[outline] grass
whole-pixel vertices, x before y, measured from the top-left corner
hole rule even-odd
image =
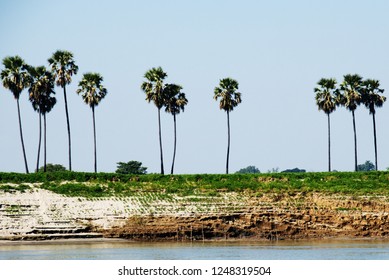
[[[14,185],[6,184],[4,185],[0,185],[0,191],[11,193],[17,192],[18,191],[23,193],[27,190],[31,189],[30,186],[24,184]]]
[[[196,195],[212,197],[221,195],[230,192],[244,193],[248,192],[258,197],[263,193],[308,193],[313,192],[332,193],[352,195],[380,195],[389,196],[389,172],[372,172],[296,173],[250,174],[232,174],[228,175],[212,174],[180,175],[161,175],[157,174],[139,175],[127,175],[112,173],[93,173],[71,172],[41,173],[26,174],[14,173],[0,173],[0,190],[7,191],[23,191],[29,188],[25,183],[41,183],[40,187],[57,193],[69,196],[94,197],[98,198],[111,196],[126,197],[155,193],[160,193],[168,196],[172,195],[187,196]]]

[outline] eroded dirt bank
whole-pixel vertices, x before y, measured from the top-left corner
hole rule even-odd
[[[257,238],[270,240],[333,237],[389,237],[389,197],[352,196],[317,193],[266,193],[262,194],[242,193],[221,193],[215,197],[191,196],[184,197],[162,194],[146,194],[123,198],[117,197],[93,199],[78,197],[67,197],[33,187],[26,192],[0,193],[0,239],[13,240],[34,240],[76,238],[117,237],[139,240],[203,240],[217,238],[227,239],[236,238]]]

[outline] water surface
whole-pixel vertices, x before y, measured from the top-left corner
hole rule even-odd
[[[76,240],[78,241],[30,242],[1,242],[0,247],[0,259],[5,260],[91,260],[95,259],[106,260],[206,260],[210,259],[217,260],[342,260],[389,260],[389,240],[342,240],[298,241],[242,241],[192,242],[149,242],[145,243],[122,240]]]

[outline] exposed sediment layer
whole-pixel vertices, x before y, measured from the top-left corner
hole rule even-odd
[[[104,237],[118,237],[139,240],[203,240],[217,238],[227,239],[233,238],[290,239],[334,237],[389,237],[389,197],[352,196],[317,193],[264,193],[259,196],[251,193],[221,193],[215,197],[203,196],[178,196],[154,193],[125,197],[99,198],[90,199],[79,197],[66,197],[33,186],[26,192],[0,193],[0,239],[15,240],[30,240]]]

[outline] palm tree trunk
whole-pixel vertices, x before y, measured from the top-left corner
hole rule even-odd
[[[328,121],[328,172],[331,172],[331,143],[330,126],[330,115],[331,114],[327,113]]]
[[[161,174],[164,175],[164,171],[163,158],[162,139],[161,132],[161,127],[160,112],[160,108],[158,108],[158,117],[159,131],[159,135],[160,151],[161,168]]]
[[[357,160],[357,140],[356,131],[355,118],[355,114],[353,109],[352,113],[353,121],[354,138],[354,144],[355,160],[355,171],[358,171]]]
[[[46,122],[46,115],[44,112],[43,116],[44,122],[44,172],[48,171],[47,170],[47,151],[46,130],[47,132],[46,127],[47,129]]]
[[[226,168],[226,174],[229,174],[229,160],[230,144],[230,126],[229,115],[229,111],[227,111],[227,118],[228,134],[228,142],[227,151]]]
[[[18,117],[19,121],[19,125],[20,135],[22,147],[23,154],[24,158],[25,168],[27,175],[29,172],[28,165],[26,155],[24,143],[23,136],[22,127],[21,116],[20,111],[19,98],[16,99],[17,103]]]
[[[174,170],[175,159],[176,153],[176,144],[177,140],[176,133],[176,114],[173,113],[174,125],[174,148],[173,157],[171,170],[171,174],[173,174]]]
[[[40,155],[41,145],[42,126],[41,118],[41,114],[39,111],[39,133],[38,150],[37,159],[36,168],[36,172],[38,172],[39,168]]]
[[[96,139],[96,134],[95,117],[95,109],[93,105],[92,107],[93,123],[94,139],[94,172],[97,173],[97,156]]]
[[[375,113],[372,114],[373,120],[373,124],[374,136],[374,140],[375,156],[375,168],[376,172],[378,170],[377,155],[377,147],[376,130]]]
[[[67,124],[68,138],[68,148],[69,166],[69,171],[72,171],[71,151],[71,140],[70,125],[68,109],[67,98],[66,91],[66,87],[65,85],[63,86],[64,92],[65,109],[66,115]]]

